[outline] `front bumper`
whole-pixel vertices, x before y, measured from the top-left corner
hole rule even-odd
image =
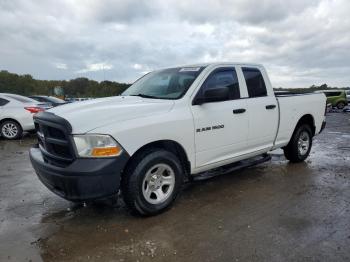
[[[120,183],[121,173],[129,158],[129,155],[124,151],[120,156],[111,158],[79,158],[75,160],[69,165],[65,167],[60,167],[49,164],[44,161],[42,154],[39,148],[30,148],[30,160],[39,178],[44,185],[53,192],[61,197],[71,201],[82,201],[96,199],[110,196],[118,192]]]

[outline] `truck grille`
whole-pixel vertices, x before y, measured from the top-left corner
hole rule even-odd
[[[63,167],[67,166],[74,160],[75,156],[70,136],[72,129],[68,121],[52,113],[46,112],[42,112],[34,115],[34,122],[37,134],[38,140],[38,145],[42,153],[45,162],[56,166]]]

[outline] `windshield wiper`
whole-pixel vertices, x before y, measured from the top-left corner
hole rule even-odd
[[[136,94],[132,95],[129,96],[138,96],[144,98],[148,98],[161,99],[159,97],[150,95],[142,94]]]

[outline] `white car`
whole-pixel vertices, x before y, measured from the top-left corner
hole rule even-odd
[[[34,116],[39,140],[39,145],[30,150],[31,162],[40,180],[51,190],[60,196],[72,201],[81,201],[105,197],[116,194],[120,188],[125,202],[133,212],[144,215],[154,215],[166,209],[175,199],[184,181],[190,180],[206,172],[219,172],[232,169],[232,164],[241,160],[261,155],[278,148],[283,148],[286,158],[291,162],[301,162],[307,158],[311,149],[313,137],[325,127],[325,116],[326,98],[324,94],[309,94],[297,95],[289,93],[275,95],[267,74],[263,66],[255,64],[216,63],[164,69],[149,73],[137,81],[120,96],[92,100],[58,107]]]
[[[3,138],[8,139],[17,139],[21,137],[24,131],[28,131],[35,130],[33,119],[33,114],[43,111],[47,109],[46,105],[38,102],[30,98],[18,95],[5,93],[0,93],[0,133]]]

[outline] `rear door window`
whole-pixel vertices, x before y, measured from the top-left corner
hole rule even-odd
[[[263,76],[262,75],[259,69],[255,68],[253,68],[243,67],[242,69],[243,73],[246,83],[248,91],[249,97],[260,97],[267,96],[267,91]]]

